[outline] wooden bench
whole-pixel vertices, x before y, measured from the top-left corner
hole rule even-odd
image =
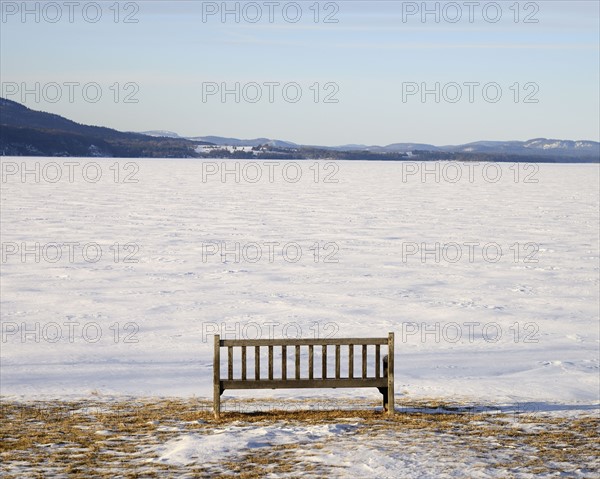
[[[220,397],[226,389],[269,389],[292,388],[353,388],[376,387],[383,394],[383,408],[390,414],[394,414],[394,333],[390,332],[386,338],[339,338],[317,339],[221,340],[219,335],[214,335],[214,363],[213,367],[214,403],[214,414],[217,419],[220,415]],[[362,369],[357,378],[354,373],[354,346],[361,346],[362,360]],[[268,378],[261,377],[261,348],[266,348],[268,352]],[[335,347],[335,373],[333,378],[328,373],[328,347]],[[314,346],[321,347],[321,377],[315,377]],[[281,370],[278,378],[274,376],[274,348],[281,348]],[[221,379],[221,348],[227,348],[227,379]],[[247,348],[254,348],[254,376],[248,377]],[[305,347],[308,351],[307,378],[301,374],[301,349]],[[347,348],[348,366],[348,374],[341,376],[341,361],[342,347]],[[288,347],[294,348],[294,375],[288,376]],[[241,372],[234,377],[234,352],[235,348],[240,348],[239,361]],[[368,374],[369,367],[369,350],[374,351],[371,363],[372,376]],[[381,345],[387,346],[387,356],[381,357]]]

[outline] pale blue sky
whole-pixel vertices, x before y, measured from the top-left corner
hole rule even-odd
[[[231,14],[223,24],[219,14],[202,19],[203,8],[221,8],[223,2],[138,1],[137,23],[114,23],[114,1],[101,2],[102,18],[96,23],[85,22],[81,7],[74,7],[74,23],[68,21],[68,6],[59,1],[64,17],[57,23],[46,22],[43,13],[39,23],[29,14],[23,24],[20,14],[7,15],[22,3],[2,1],[0,74],[5,97],[21,102],[21,94],[7,95],[14,83],[34,88],[34,83],[98,82],[104,96],[96,103],[87,102],[78,88],[72,104],[63,85],[63,99],[53,103],[27,95],[25,105],[67,116],[75,121],[133,131],[165,129],[184,135],[217,135],[249,138],[263,136],[311,144],[337,145],[350,143],[387,144],[395,142],[426,142],[440,145],[482,140],[522,140],[537,137],[599,140],[599,95],[599,1],[519,2],[520,22],[515,22],[515,0],[498,2],[503,16],[496,24],[485,20],[481,9],[486,5],[490,16],[496,12],[490,2],[476,2],[473,22],[468,22],[469,2],[453,2],[462,10],[463,22],[446,22],[458,11],[448,2],[439,2],[441,15],[439,24],[430,14],[424,24],[419,14],[403,17],[402,13],[423,2],[367,1],[320,2],[321,21],[314,23],[315,0],[300,2],[302,18],[298,23],[285,22],[281,9],[294,2],[280,1],[274,8],[274,23],[268,21],[268,4],[259,1],[264,21],[250,23],[242,16],[237,24]],[[266,99],[267,87],[262,86],[264,99],[256,103],[212,96],[203,101],[203,82],[225,83],[233,88],[235,83],[296,82],[302,89],[302,100],[289,104],[277,87],[273,104]],[[430,86],[455,82],[463,86],[463,100],[453,103],[428,96],[424,104],[418,94],[402,100],[403,84],[410,82]],[[487,102],[477,87],[473,104],[467,100],[465,82],[498,83],[503,97],[496,103]],[[115,82],[139,84],[138,103],[115,102],[111,87]],[[337,84],[336,103],[323,103],[323,85],[329,82]],[[314,103],[311,87],[318,81],[321,86],[320,102]],[[511,86],[518,82],[522,92],[516,104]],[[324,14],[335,12],[336,23],[322,23]],[[121,1],[121,19],[134,8]],[[523,103],[523,96],[530,92],[537,103]],[[522,23],[528,13],[538,23]],[[427,2],[429,9],[437,2]]]

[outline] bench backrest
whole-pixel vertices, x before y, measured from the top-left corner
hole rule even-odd
[[[221,348],[227,348],[227,374],[226,381],[237,381],[312,380],[318,382],[330,379],[348,379],[357,380],[357,385],[360,385],[359,379],[372,379],[387,378],[389,373],[393,375],[393,354],[394,334],[390,332],[387,338],[347,338],[307,339],[221,340],[219,335],[214,336],[214,373],[215,381],[221,381]],[[268,352],[268,369],[267,377],[261,377],[261,353],[266,348]],[[332,376],[329,372],[328,351],[335,347],[335,372]],[[252,377],[248,377],[248,348],[254,348],[254,364]],[[239,350],[241,374],[234,378],[234,350]],[[274,351],[281,351],[281,361],[279,374],[275,378],[274,369]],[[308,353],[307,375],[302,376],[301,359],[302,348]],[[320,375],[315,375],[315,347],[320,348],[321,358]],[[358,345],[361,364],[360,373],[355,375],[355,350]],[[289,349],[294,351],[293,374],[288,374]],[[387,367],[382,367],[381,345],[386,347]],[[346,374],[342,374],[342,355],[347,356],[348,366]],[[367,354],[374,350],[374,355]]]

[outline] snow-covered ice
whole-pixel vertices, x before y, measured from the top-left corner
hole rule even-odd
[[[418,397],[446,397],[509,404],[527,400],[545,404],[598,404],[599,385],[599,165],[539,164],[534,183],[524,181],[529,172],[522,170],[516,182],[514,165],[500,164],[501,178],[495,182],[483,176],[480,164],[471,182],[463,165],[463,178],[453,184],[450,169],[441,178],[408,176],[405,163],[387,162],[299,162],[302,178],[297,182],[290,181],[297,171],[290,166],[287,179],[280,173],[287,162],[281,159],[270,182],[266,166],[261,179],[253,183],[256,171],[242,170],[242,177],[211,175],[204,182],[202,172],[223,164],[191,160],[119,160],[119,182],[115,181],[114,159],[94,159],[104,175],[94,183],[77,172],[69,182],[64,159],[2,158],[2,162],[41,164],[41,182],[15,175],[2,179],[2,395],[17,397],[69,397],[93,394],[151,396],[211,396],[212,335],[215,328],[230,337],[256,334],[251,324],[260,326],[263,337],[301,334],[305,337],[385,336],[389,330],[396,332],[396,393]],[[300,396],[341,395],[379,397],[378,391],[338,391],[300,391]],[[211,249],[217,241],[245,251],[238,262],[231,252],[224,261]],[[298,391],[226,392],[225,397],[297,395]],[[283,258],[281,245],[298,243],[303,257],[292,263],[293,249]],[[63,177],[54,184],[48,181],[51,161],[63,167]],[[71,259],[64,244],[60,260],[52,243],[75,243]],[[409,254],[415,249],[437,248],[439,254]],[[135,169],[126,163],[136,163],[135,183],[122,182]],[[253,249],[257,243],[264,253],[256,263]],[[452,249],[451,244],[463,245],[459,261]],[[269,257],[268,242],[280,243]],[[23,244],[35,252],[21,257]],[[237,163],[228,161],[227,168],[234,171]],[[338,182],[324,182],[329,173]],[[472,259],[467,243],[475,244]],[[93,160],[76,159],[83,166]]]

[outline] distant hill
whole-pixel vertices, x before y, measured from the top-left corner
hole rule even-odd
[[[221,146],[249,146],[253,147],[265,145],[278,148],[298,148],[300,145],[289,141],[275,140],[267,138],[243,139],[215,136],[182,137],[174,132],[163,130],[153,130],[141,132],[143,134],[155,137],[184,138],[192,141],[205,142]]]
[[[358,144],[330,147],[302,145],[287,141],[266,138],[242,139],[214,136],[182,137],[173,131],[155,130],[142,133],[123,132],[108,128],[80,124],[55,114],[32,110],[21,104],[0,97],[0,156],[55,156],[149,158],[209,158],[274,159],[278,158],[393,161],[410,159],[426,161],[444,160],[453,161],[556,162],[600,162],[600,143],[586,140],[575,141],[539,138],[526,141],[480,141],[462,145],[440,146],[416,143],[396,143],[385,146],[369,146]],[[231,147],[252,147],[252,151],[224,148]],[[203,145],[216,147],[204,149],[198,147]]]
[[[410,143],[395,143],[386,146],[370,145],[372,146],[362,145],[356,145],[354,144],[335,147],[331,147],[332,149],[344,151],[357,151],[361,150],[375,152],[410,152],[415,150],[438,151],[438,147],[430,144]]]
[[[429,144],[405,143],[397,143],[384,146],[346,145],[331,148],[335,150],[348,151],[356,151],[361,150],[373,152],[411,152],[416,150],[421,151],[438,152],[504,155],[533,156],[545,158],[551,160],[563,159],[567,161],[576,159],[591,160],[600,158],[600,143],[592,141],[576,141],[539,138],[525,141],[481,141],[460,145],[436,146]]]
[[[239,146],[256,146],[265,145],[278,148],[297,148],[301,145],[292,142],[280,140],[275,140],[267,138],[243,139],[239,139],[214,136],[202,136],[198,137],[188,137],[190,139],[210,142],[218,145]]]
[[[375,145],[351,144],[331,147],[314,145],[302,145],[287,141],[266,138],[244,139],[214,136],[198,136],[185,139],[196,141],[204,141],[223,146],[256,146],[265,145],[275,148],[284,148],[307,151],[320,150],[334,152],[345,152],[352,153],[352,158],[361,152],[365,152],[370,159],[379,154],[391,154],[419,152],[439,153],[435,158],[466,158],[470,155],[476,155],[479,160],[487,157],[487,161],[496,161],[493,157],[498,157],[498,161],[510,161],[510,157],[517,161],[527,161],[522,158],[530,158],[530,161],[567,162],[579,161],[586,162],[600,162],[600,143],[593,141],[581,140],[577,141],[540,138],[523,141],[481,141],[460,145],[435,146],[431,144],[413,143],[395,143],[384,146]],[[143,133],[155,136],[163,136],[177,138],[181,138],[177,133],[159,130]],[[441,153],[453,153],[454,155],[445,156]]]
[[[463,145],[442,147],[439,149],[446,151],[473,153],[509,154],[516,155],[533,155],[551,158],[563,158],[568,159],[587,158],[600,158],[600,143],[592,141],[586,141],[582,140],[578,141],[538,138],[525,141],[508,141],[504,142],[492,141],[481,141]]]
[[[0,98],[0,154],[8,156],[61,156],[142,158],[147,157],[198,157],[195,149],[198,145],[207,143],[174,138],[154,138],[143,134],[122,132],[109,128],[79,124],[58,115],[30,109],[14,101]]]
[[[177,133],[165,130],[151,130],[153,131],[148,131],[140,132],[138,133],[143,134],[148,136],[157,137],[178,138],[182,138]]]

